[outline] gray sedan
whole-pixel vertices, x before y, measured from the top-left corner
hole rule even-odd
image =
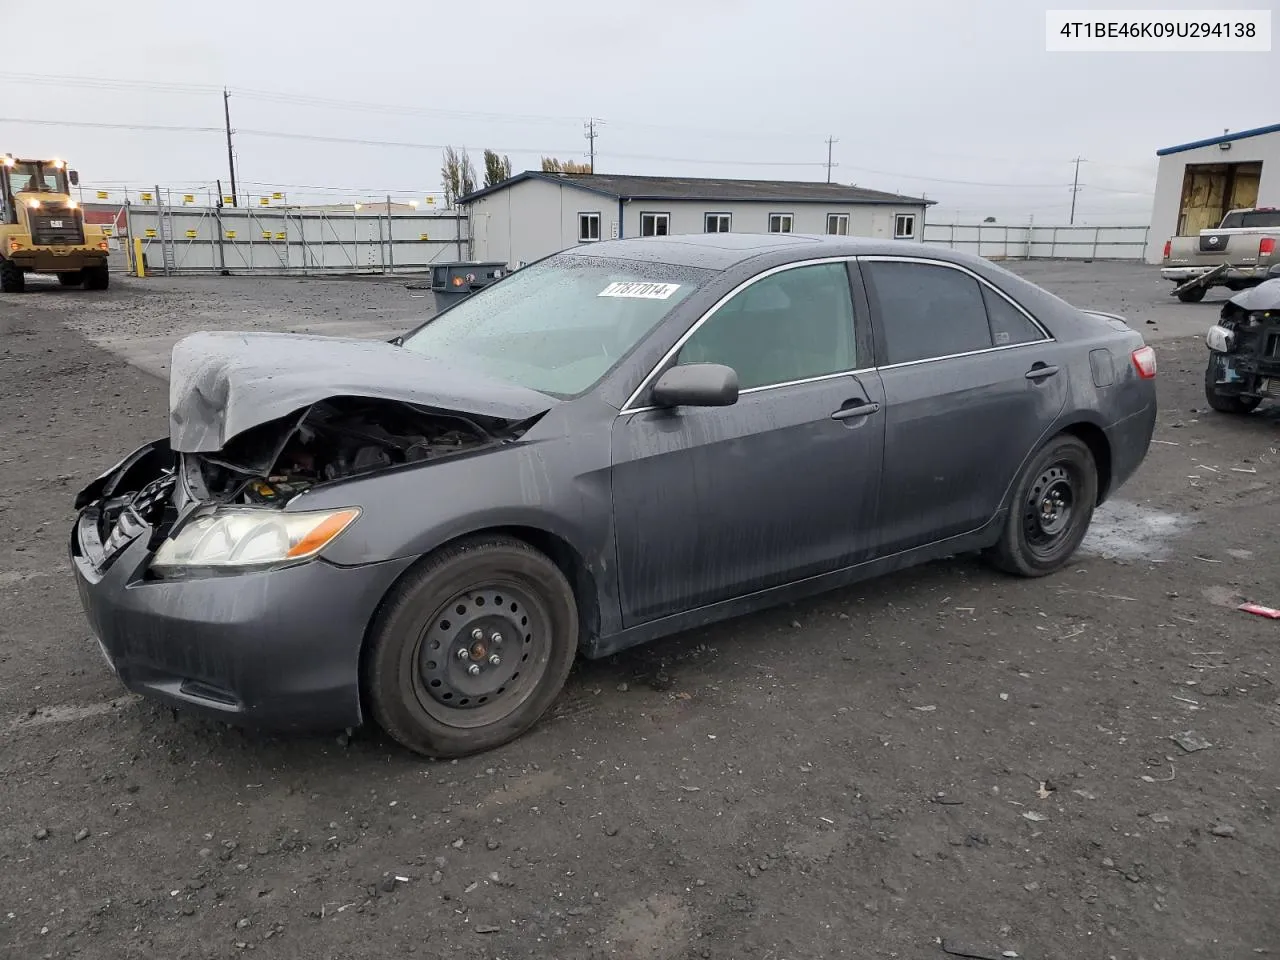
[[[371,718],[407,748],[435,757],[459,756],[505,744],[533,726],[558,696],[577,654],[593,659],[657,638],[962,551],[982,551],[998,568],[1027,578],[1054,573],[1070,561],[1098,505],[1127,480],[1146,455],[1155,422],[1155,353],[1117,316],[1079,310],[988,261],[926,246],[844,238],[718,234],[588,243],[519,270],[390,343],[277,334],[197,333],[173,349],[170,435],[133,452],[80,492],[70,551],[84,607],[110,666],[132,691],[228,721],[291,729],[351,728]]]

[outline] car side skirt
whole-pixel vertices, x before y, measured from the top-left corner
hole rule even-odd
[[[802,580],[771,588],[638,625],[611,635],[593,638],[582,646],[581,651],[587,659],[599,659],[660,638],[825,593],[948,556],[985,549],[997,542],[1007,514],[1007,509],[1003,509],[982,527],[971,532]]]

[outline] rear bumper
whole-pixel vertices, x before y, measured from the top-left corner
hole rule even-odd
[[[1179,283],[1202,276],[1217,268],[1222,264],[1210,264],[1206,265],[1194,265],[1165,267],[1161,269],[1161,275],[1164,279]],[[1216,279],[1219,285],[1234,281],[1267,280],[1269,265],[1232,267]]]
[[[1108,498],[1127,482],[1142,464],[1149,450],[1156,422],[1157,407],[1153,394],[1148,406],[1141,410],[1112,424],[1104,429],[1111,450],[1111,480],[1107,492]]]
[[[274,571],[163,582],[145,577],[151,554],[143,534],[100,571],[89,558],[97,535],[84,528],[93,526],[82,511],[71,534],[70,554],[82,605],[109,665],[126,688],[147,697],[230,723],[294,731],[336,730],[361,724],[359,662],[366,629],[382,597],[412,560],[405,559],[354,567],[338,567],[320,560]]]
[[[22,250],[11,253],[8,258],[25,271],[37,273],[51,273],[70,272],[107,263],[109,253],[89,247],[74,247],[72,248],[49,248],[37,250]]]

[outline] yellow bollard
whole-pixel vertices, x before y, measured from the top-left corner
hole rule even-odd
[[[143,239],[135,236],[133,240],[135,271],[135,276],[141,278],[146,276],[143,251]]]

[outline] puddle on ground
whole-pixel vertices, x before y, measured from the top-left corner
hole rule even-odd
[[[1095,511],[1090,528],[1080,548],[1081,552],[1110,559],[1163,559],[1169,555],[1174,540],[1192,525],[1192,520],[1184,515],[1167,512],[1125,501],[1115,500],[1104,504]]]

